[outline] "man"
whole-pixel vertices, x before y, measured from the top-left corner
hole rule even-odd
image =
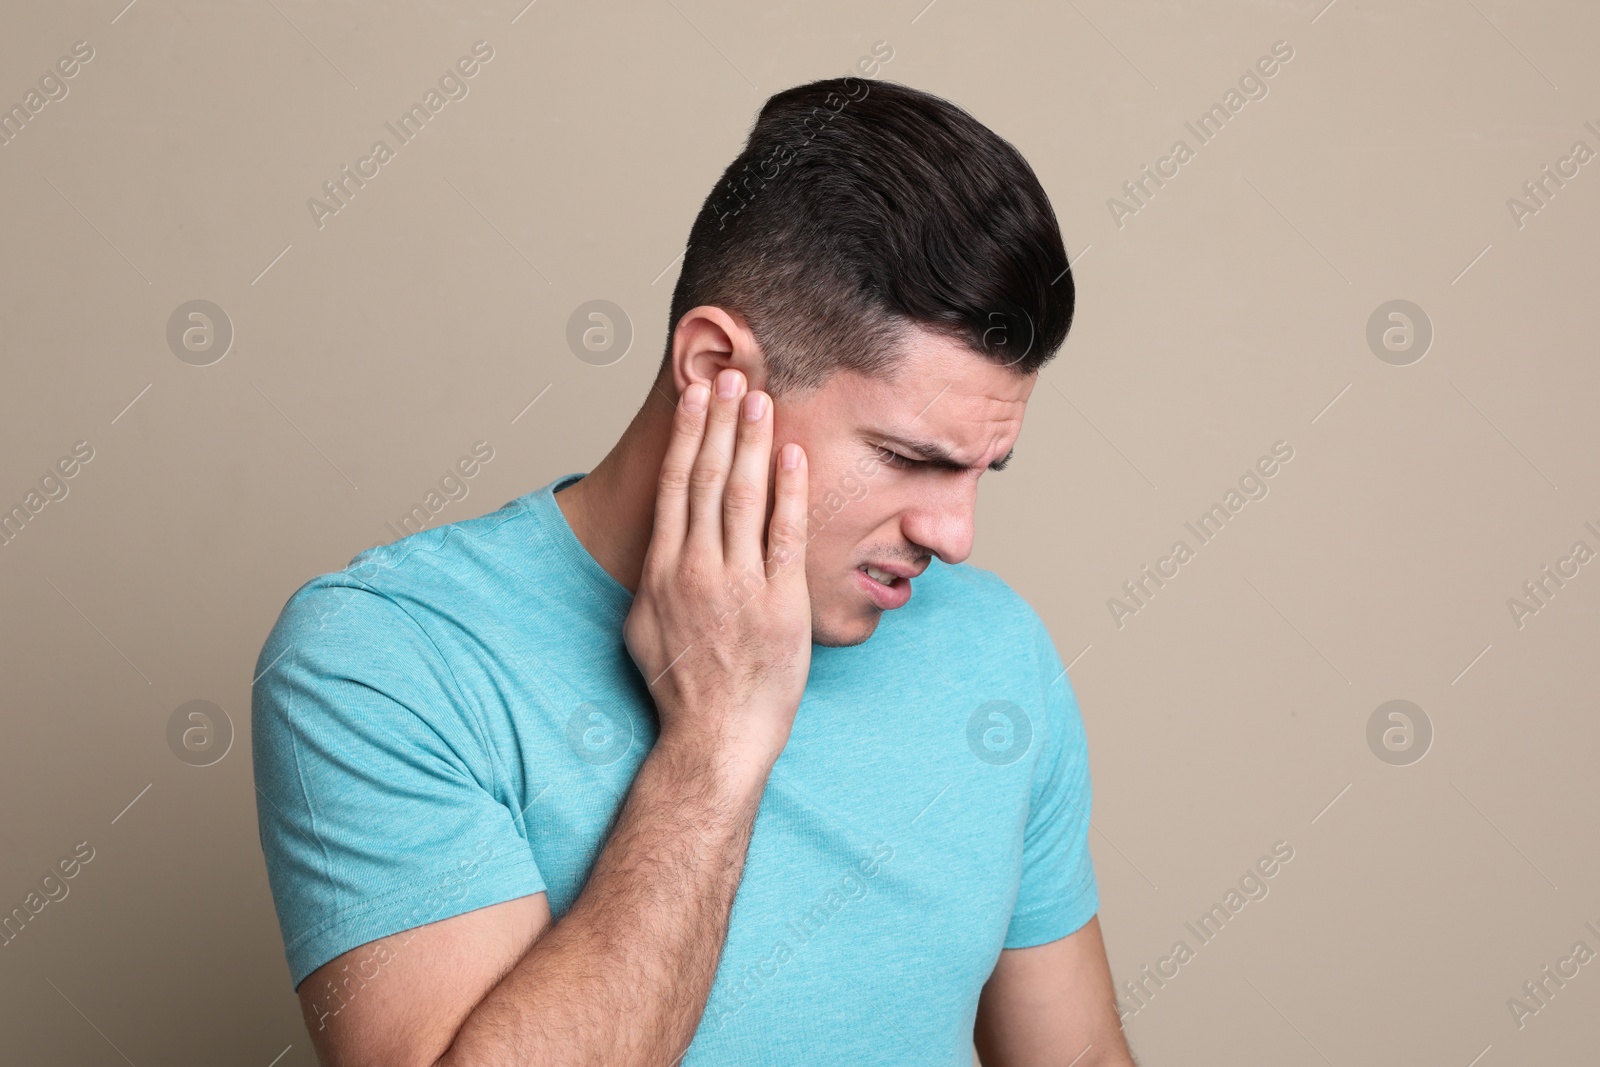
[[[1066,674],[1040,617],[994,574],[968,566],[978,477],[1008,462],[1038,370],[1067,336],[1074,292],[1057,223],[1041,186],[1016,150],[951,103],[899,85],[835,78],[774,95],[692,226],[660,373],[641,411],[592,473],[566,475],[491,514],[409,536],[304,585],[289,601],[260,655],[253,724],[261,835],[290,967],[319,1056],[326,1065],[676,1064],[968,1065],[975,1045],[986,1067],[1129,1065],[1097,921],[1098,891],[1087,845],[1090,783],[1083,724]]]

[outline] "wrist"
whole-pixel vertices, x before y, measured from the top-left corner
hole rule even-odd
[[[681,731],[663,731],[648,758],[660,763],[674,776],[742,797],[753,793],[758,798],[783,746],[700,736]]]

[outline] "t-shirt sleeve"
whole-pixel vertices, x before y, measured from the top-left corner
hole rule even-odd
[[[1088,839],[1091,809],[1091,787],[1086,737],[1075,694],[1050,637],[1040,621],[1038,642],[1041,686],[1047,686],[1045,700],[1047,736],[1034,776],[1031,805],[1025,828],[1020,887],[1003,947],[1020,948],[1051,942],[1077,931],[1096,914],[1100,900]]]
[[[252,698],[252,739],[259,831],[293,985],[330,959],[370,941],[546,889],[490,748],[434,642],[399,603],[363,585],[335,576],[311,581],[290,598],[261,653]]]

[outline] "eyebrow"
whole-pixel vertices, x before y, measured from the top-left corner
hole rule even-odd
[[[967,466],[958,462],[948,450],[936,443],[905,438],[882,433],[874,435],[883,443],[892,444],[905,451],[917,455],[928,464],[941,469],[957,472],[964,472],[968,470]],[[1004,456],[991,462],[986,469],[994,471],[1003,471],[1014,456],[1014,447]]]

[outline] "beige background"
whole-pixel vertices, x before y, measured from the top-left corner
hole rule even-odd
[[[0,1059],[16,1063],[313,1064],[289,985],[255,828],[247,704],[257,650],[290,592],[376,542],[479,439],[497,454],[436,522],[468,518],[599,458],[637,407],[654,372],[679,254],[695,211],[769,93],[846,71],[880,39],[895,53],[880,75],[947,96],[1020,146],[1053,199],[1075,266],[1080,305],[1074,332],[1037,387],[1013,468],[984,480],[975,563],[998,571],[1042,612],[1072,673],[1091,740],[1101,918],[1119,981],[1157,959],[1278,840],[1296,857],[1126,1025],[1144,1064],[1538,1064],[1591,1060],[1600,1034],[1600,963],[1590,964],[1519,1030],[1505,1002],[1600,923],[1595,706],[1600,564],[1589,564],[1519,629],[1506,601],[1600,524],[1593,329],[1600,163],[1590,163],[1519,229],[1505,202],[1600,124],[1593,49],[1600,15],[1579,1],[980,3],[969,0],[763,5],[680,0],[324,4],[110,0],[5,6],[0,34],[0,103],[15,104],[76,40],[95,56],[0,154],[4,384],[0,410],[0,503],[9,509],[80,439],[96,455],[0,554],[5,741],[0,747],[0,910],[10,910],[81,840],[96,856],[0,955]],[[495,50],[469,88],[319,231],[305,205],[480,39]],[[1118,629],[1106,603],[1280,439],[1295,457],[1145,608]],[[1135,216],[1115,226],[1106,201],[1160,155],[1280,39],[1295,58]],[[627,356],[605,368],[579,361],[564,340],[569,314],[594,297],[620,304],[636,331]],[[216,302],[237,332],[226,358],[202,368],[178,360],[164,340],[168,316],[193,298]],[[203,769],[178,760],[164,733],[175,707],[196,698],[221,705],[237,732],[227,756]],[[1367,747],[1368,717],[1396,697],[1421,706],[1436,733],[1424,760],[1392,767]],[[1392,298],[1420,304],[1436,333],[1424,359],[1396,367],[1367,347],[1367,318]]]

